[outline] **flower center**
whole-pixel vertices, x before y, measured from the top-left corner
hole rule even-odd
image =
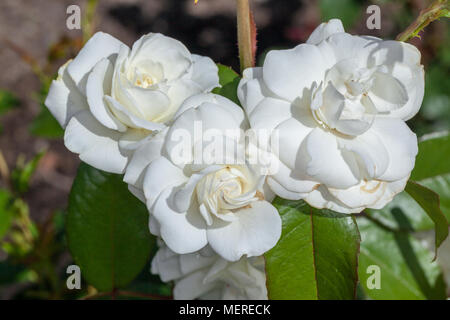
[[[157,63],[150,61],[146,60],[138,63],[134,66],[128,68],[127,72],[127,76],[128,80],[136,86],[141,88],[146,89],[160,82],[163,78],[163,71],[161,65]]]
[[[153,85],[154,83],[153,79],[149,76],[143,76],[145,77],[140,77],[136,79],[134,84],[137,86],[145,89]]]
[[[197,184],[196,193],[199,204],[207,210],[210,213],[219,217],[228,214],[233,211],[247,206],[253,201],[257,200],[261,196],[256,190],[253,193],[251,188],[254,187],[248,183],[248,178],[245,173],[240,170],[240,168],[232,166],[227,166],[227,167],[207,175]]]
[[[370,89],[374,80],[371,77],[367,79],[362,79],[353,77],[344,82],[345,87],[347,92],[346,91],[346,96],[350,98],[355,98],[363,94],[366,94]]]
[[[376,110],[368,94],[374,82],[374,75],[375,69],[360,68],[355,71],[349,70],[353,65],[347,62],[338,64],[329,70],[324,81],[317,85],[315,82],[311,90],[311,112],[318,125],[324,129],[331,132],[348,136],[353,136],[361,134],[369,129],[373,121]]]
[[[325,84],[331,81],[333,85],[341,94],[350,99],[356,99],[369,91],[373,84],[374,75],[378,68],[371,68],[361,67],[351,59],[347,59],[339,62],[328,71],[326,75]]]

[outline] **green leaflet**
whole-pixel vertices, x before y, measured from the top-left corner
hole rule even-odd
[[[439,195],[433,191],[414,182],[409,181],[407,185],[405,190],[411,195],[427,214],[434,223],[435,225],[435,240],[436,254],[438,248],[447,237],[449,233],[449,226],[446,218],[440,210]]]
[[[126,184],[122,182],[121,176],[103,172],[81,163],[70,194],[66,229],[69,248],[76,264],[80,266],[82,274],[87,281],[101,291],[109,291],[115,288],[125,287],[139,274],[149,259],[152,249],[155,245],[155,241],[150,235],[148,228],[148,213],[146,207],[128,191]]]
[[[221,64],[217,64],[219,71],[219,82],[222,87],[215,88],[212,92],[223,96],[231,100],[240,106],[240,103],[237,94],[237,88],[241,78],[231,67],[225,66]]]
[[[348,215],[343,215],[327,210],[318,210],[311,207],[303,201],[291,201],[278,198],[273,203],[280,213],[283,223],[282,235],[277,245],[271,250],[265,254],[266,262],[267,285],[270,299],[353,299],[355,295],[357,279],[357,256],[359,249],[359,235],[354,218]]]
[[[362,239],[361,246],[358,271],[361,285],[366,295],[373,299],[446,299],[445,286],[440,268],[436,262],[432,262],[433,254],[425,248],[407,232],[394,232],[387,230],[364,218],[358,218],[357,220]],[[369,287],[373,282],[374,273],[370,272],[369,266],[377,266],[380,271],[380,288]]]

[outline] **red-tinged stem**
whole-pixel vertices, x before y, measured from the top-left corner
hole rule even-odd
[[[252,39],[252,28],[250,8],[248,0],[237,0],[237,19],[238,41],[239,52],[241,72],[242,71],[247,68],[254,67],[254,59]]]

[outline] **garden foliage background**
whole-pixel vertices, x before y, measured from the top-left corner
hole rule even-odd
[[[239,70],[236,37],[234,1],[204,0],[195,6],[193,0],[110,0],[106,1],[26,0],[1,0],[0,5],[0,279],[0,299],[42,298],[79,298],[111,289],[106,274],[94,275],[104,281],[97,284],[97,289],[84,283],[81,290],[69,291],[66,287],[66,267],[73,262],[67,248],[64,222],[70,191],[79,163],[78,157],[65,149],[61,138],[63,131],[42,104],[50,82],[59,66],[68,58],[73,57],[93,30],[102,30],[129,44],[147,32],[160,32],[180,40],[188,46],[191,52],[209,56],[214,60]],[[351,0],[253,0],[252,5],[258,30],[258,60],[261,64],[267,49],[291,47],[306,40],[311,32],[321,22],[334,17],[342,19],[347,32],[372,35],[391,40],[409,25],[428,1],[422,0],[365,1]],[[428,26],[422,38],[410,41],[422,51],[422,59],[426,72],[426,85],[424,102],[419,115],[407,123],[419,137],[429,133],[450,129],[450,96],[449,92],[450,50],[450,24],[446,21],[438,21]],[[408,233],[388,235],[396,238],[398,248],[385,257],[400,270],[390,275],[392,286],[375,294],[369,294],[370,298],[413,299],[440,298],[444,288],[433,288],[441,285],[437,268],[422,265],[422,259],[431,260],[432,254],[410,238]],[[120,296],[129,297],[142,293],[141,298],[162,298],[170,296],[170,288],[149,274],[148,256],[131,275],[139,273],[136,279],[118,279],[125,284]],[[80,4],[84,16],[83,31],[66,29],[66,8],[73,3]],[[381,30],[367,30],[365,9],[371,4],[380,5],[382,19]],[[121,181],[107,175],[98,177],[98,182],[122,188]],[[418,261],[411,269],[402,271],[405,255]],[[367,293],[359,286],[358,298],[367,298]],[[363,224],[359,226],[363,235],[372,226]],[[370,232],[371,236],[389,231],[381,228]],[[448,161],[449,150],[443,149],[443,162]],[[83,167],[85,175],[99,174]],[[388,219],[385,222],[388,227],[396,224]],[[153,251],[151,243],[144,250]],[[406,289],[396,283],[406,282]],[[6,210],[14,211],[13,215],[6,215]],[[79,183],[74,187],[85,188]]]

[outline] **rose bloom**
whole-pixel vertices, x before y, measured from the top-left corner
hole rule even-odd
[[[320,25],[312,34],[306,43],[289,50],[276,50],[268,52],[263,67],[247,69],[239,86],[238,95],[253,128],[264,128],[277,133],[280,147],[278,171],[268,178],[268,184],[277,195],[291,200],[304,199],[315,208],[326,208],[345,213],[357,213],[367,207],[380,209],[398,193],[403,190],[413,168],[418,150],[416,136],[404,123],[418,112],[424,95],[424,74],[420,52],[412,45],[396,41],[384,41],[373,37],[355,36],[345,33],[340,20],[332,20]]]
[[[198,252],[180,255],[173,252],[162,242],[160,242],[160,248],[152,261],[152,265],[151,270],[153,274],[159,275],[164,282],[174,281],[174,286],[173,293],[174,299],[187,300],[195,299],[220,300],[267,300],[266,278],[264,270],[264,259],[262,256],[250,258],[243,257],[239,260],[235,262],[230,262],[217,255],[210,247],[206,247]]]
[[[275,245],[281,234],[281,218],[271,202],[274,196],[265,183],[266,176],[262,174],[257,164],[251,164],[245,157],[244,140],[242,135],[248,126],[243,110],[229,99],[213,94],[201,94],[188,99],[183,103],[166,135],[156,143],[152,141],[144,144],[136,151],[130,164],[129,176],[143,177],[142,189],[147,206],[151,214],[150,225],[152,233],[160,235],[169,248],[178,254],[191,253],[199,250],[208,245],[222,257],[229,261],[238,261],[244,254],[249,257],[261,255]],[[208,130],[212,130],[218,135],[207,137]],[[202,131],[195,133],[197,124],[202,125]],[[137,190],[140,188],[139,179],[127,178],[138,182]],[[196,153],[200,145],[203,152]],[[226,144],[226,151],[219,153]],[[148,155],[161,153],[159,157]],[[187,140],[179,139],[186,136]],[[161,149],[155,153],[152,150]],[[145,170],[140,175],[139,170]],[[242,159],[238,155],[244,155]]]
[[[90,39],[76,57],[60,68],[57,79],[52,83],[45,104],[65,130],[64,142],[67,148],[73,152],[79,154],[81,160],[101,170],[116,173],[123,173],[130,155],[143,138],[150,139],[165,129],[184,100],[192,95],[209,91],[218,86],[218,69],[211,59],[191,54],[181,42],[160,34],[149,34],[144,36],[135,43],[131,49],[110,35],[99,32]]]

